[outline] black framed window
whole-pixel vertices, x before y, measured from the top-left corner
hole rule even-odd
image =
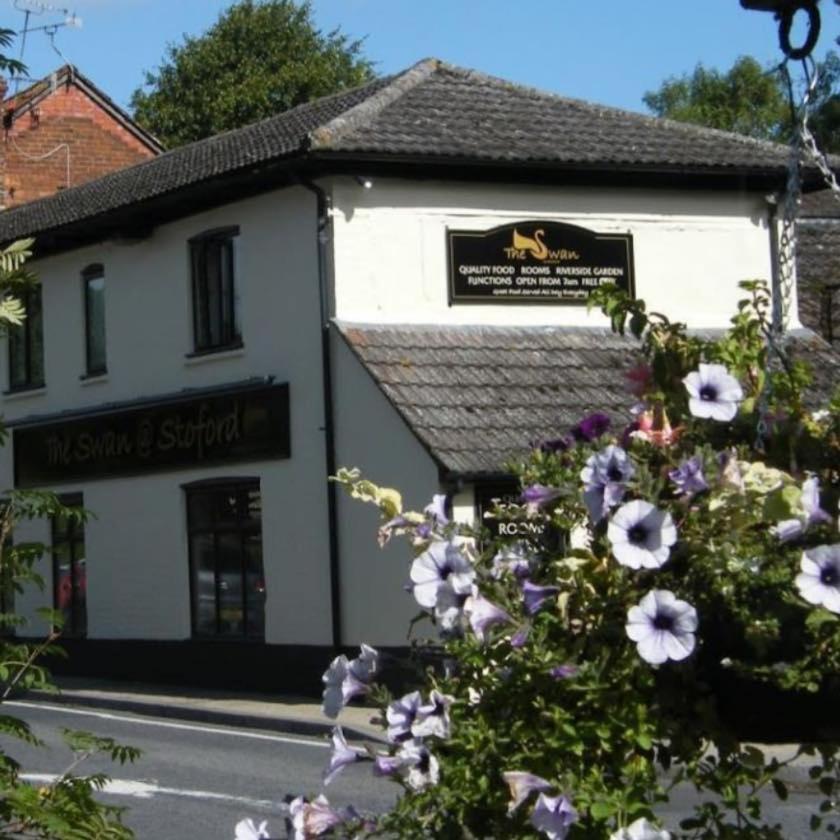
[[[192,630],[194,636],[264,640],[264,620],[265,589],[262,554],[261,501],[258,479],[242,479],[233,481],[212,482],[186,486],[190,563]]]
[[[53,596],[54,608],[64,616],[63,632],[65,636],[84,637],[87,632],[85,536],[84,531],[84,523],[76,517],[62,515],[52,519]],[[61,503],[68,507],[81,507],[83,502],[82,494],[60,496]]]
[[[82,273],[85,308],[86,374],[90,376],[104,374],[107,370],[106,355],[105,308],[105,276],[104,267],[100,264],[94,264],[85,268]]]
[[[236,255],[236,243],[239,232],[238,227],[231,227],[206,232],[190,240],[194,343],[195,353],[208,352],[241,346],[241,332],[239,323],[237,290],[235,277]]]
[[[26,312],[22,325],[9,327],[8,349],[9,353],[9,390],[21,390],[44,386],[44,364],[42,302],[41,286],[29,286],[29,287],[17,294]]]

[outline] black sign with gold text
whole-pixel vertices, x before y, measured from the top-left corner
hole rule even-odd
[[[631,234],[599,233],[578,226],[548,221],[528,221],[505,225],[486,231],[448,231],[449,285],[449,303],[586,304],[592,290],[611,282],[634,296],[633,243]]]
[[[217,392],[199,398],[194,395],[166,399],[142,406],[89,414],[71,419],[23,426],[13,429],[15,483],[17,487],[31,487],[84,479],[93,479],[259,458],[290,458],[289,388],[287,384]]]

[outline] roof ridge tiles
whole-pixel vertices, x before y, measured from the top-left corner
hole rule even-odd
[[[370,96],[312,131],[308,132],[303,146],[315,150],[329,148],[339,139],[376,116],[389,105],[399,99],[408,91],[425,81],[436,72],[441,63],[438,59],[428,58],[420,61],[401,73],[392,77],[390,82]]]

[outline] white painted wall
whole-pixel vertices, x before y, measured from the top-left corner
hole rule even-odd
[[[770,253],[766,213],[763,194],[625,189],[453,184],[375,179],[372,188],[364,191],[353,179],[336,179],[334,193],[335,264],[337,278],[336,310],[339,318],[350,322],[578,325],[600,326],[607,323],[598,312],[587,314],[585,306],[519,305],[508,304],[448,305],[446,229],[484,230],[520,220],[537,219],[571,223],[600,232],[632,233],[634,240],[636,291],[652,308],[695,327],[726,327],[741,295],[736,284],[743,279],[770,278]]]
[[[263,551],[267,596],[266,642],[324,644],[330,643],[328,551],[314,195],[298,187],[240,201],[159,227],[149,239],[135,244],[103,243],[33,262],[43,286],[46,386],[42,392],[4,396],[0,407],[6,420],[171,393],[182,389],[232,383],[256,376],[290,382],[292,459],[55,486],[54,490],[83,492],[85,505],[98,516],[87,525],[89,637],[178,639],[190,636],[189,587],[183,483],[208,477],[259,476],[263,502]],[[237,277],[244,349],[190,360],[192,329],[188,239],[206,229],[239,224]],[[88,382],[78,379],[84,372],[84,321],[81,270],[94,261],[105,265],[108,376]],[[5,487],[12,484],[10,443],[0,459],[0,479]],[[6,343],[0,341],[0,371],[7,371]],[[20,601],[30,612],[40,598]]]
[[[361,468],[364,477],[381,486],[394,487],[401,492],[405,510],[423,510],[439,487],[437,466],[384,396],[341,337],[334,335],[335,389],[337,411],[336,452],[338,466]],[[381,522],[377,508],[350,498],[342,491],[339,495],[338,511],[341,567],[342,629],[345,644],[373,643],[383,645],[406,645],[409,622],[420,610],[406,587],[413,552],[405,538],[394,538],[383,550],[377,546],[377,530]]]

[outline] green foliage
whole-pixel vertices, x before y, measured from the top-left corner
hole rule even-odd
[[[643,97],[644,104],[657,116],[743,134],[757,138],[785,142],[789,136],[792,128],[787,86],[780,73],[774,68],[764,68],[752,57],[740,56],[728,71],[724,72],[698,64],[692,73],[666,79],[657,90],[647,92]],[[811,127],[821,149],[832,153],[840,150],[840,96],[836,91],[840,75],[840,59],[835,52],[829,52],[825,60],[817,65],[819,82],[813,98]]]
[[[335,30],[325,34],[315,28],[310,0],[241,0],[229,7],[202,37],[186,37],[181,45],[169,45],[164,61],[155,73],[146,73],[145,88],[138,88],[132,96],[133,117],[170,147],[194,141],[274,115],[311,100],[372,80],[372,64],[362,56],[362,44]]]
[[[515,538],[403,511],[379,531],[407,535],[428,564],[431,546],[447,543],[469,560],[472,590],[462,592],[459,618],[429,610],[424,625],[436,624],[440,638],[427,640],[447,666],[429,669],[420,688],[425,698],[434,689],[449,699],[449,737],[428,737],[427,746],[439,763],[439,780],[418,784],[401,774],[402,797],[376,825],[380,835],[407,838],[534,837],[534,796],[512,810],[504,773],[526,772],[543,778],[556,796],[566,795],[579,815],[568,831],[568,839],[624,837],[618,832],[642,817],[656,822],[656,811],[678,784],[696,789],[699,801],[674,838],[783,838],[780,828],[764,818],[766,794],[788,799],[783,772],[792,762],[813,756],[811,774],[824,798],[810,825],[823,836],[839,836],[837,746],[831,743],[804,745],[783,760],[741,741],[725,686],[764,686],[782,696],[807,697],[840,679],[840,611],[806,601],[797,582],[805,552],[820,546],[840,551],[836,518],[838,493],[837,400],[825,411],[810,413],[806,407],[807,370],[789,359],[783,347],[769,346],[769,296],[762,282],[749,281],[728,333],[715,341],[697,336],[611,286],[593,296],[616,330],[636,336],[650,373],[640,396],[652,421],[631,435],[583,434],[567,446],[533,453],[517,470],[524,490],[539,491],[537,502],[497,504],[493,517],[523,526]],[[653,591],[671,593],[695,609],[700,620],[691,654],[656,663],[628,635],[629,612]],[[617,508],[635,499],[669,516],[678,536],[661,564],[636,568],[620,555],[613,528]],[[724,365],[744,391],[731,420],[698,417],[683,380],[702,364]],[[595,457],[620,442],[633,471],[622,482],[621,496],[600,519],[586,501],[583,475]],[[367,482],[351,469],[338,479],[353,496],[377,504],[386,519],[380,499],[398,500],[400,495]],[[527,563],[529,584],[554,588],[541,609],[528,610],[522,578],[499,563],[514,554]],[[671,474],[692,459],[705,477],[706,487],[683,493]],[[808,519],[803,480],[819,478],[819,505],[833,516]],[[505,611],[481,630],[473,619],[481,599]],[[773,529],[782,519],[801,522],[801,532],[784,540]],[[394,698],[378,686],[370,694],[385,719]],[[568,535],[559,542],[545,539],[551,532]],[[395,741],[388,753],[398,758],[402,747]]]

